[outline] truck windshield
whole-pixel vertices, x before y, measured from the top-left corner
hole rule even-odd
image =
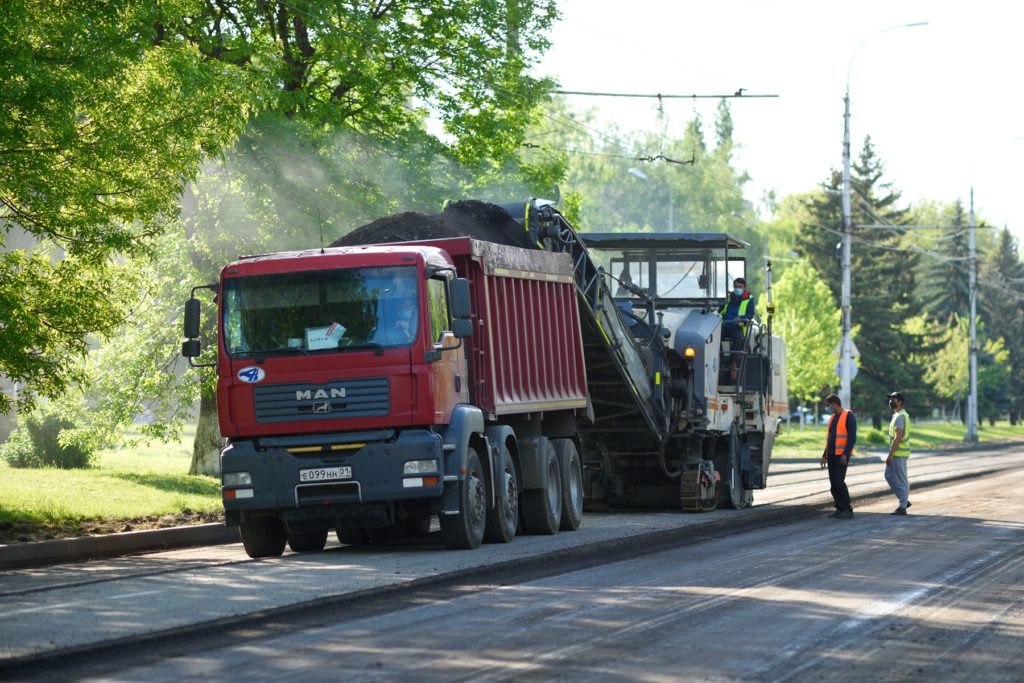
[[[417,270],[414,266],[399,266],[300,272],[226,279],[224,283],[223,323],[225,347],[229,356],[278,355],[343,350],[348,347],[355,349],[408,346],[416,336],[419,317]]]

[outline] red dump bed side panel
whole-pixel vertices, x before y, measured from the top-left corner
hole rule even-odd
[[[446,250],[453,259],[460,275],[470,280],[474,317],[474,334],[467,342],[470,376],[470,398],[490,419],[506,414],[585,408],[588,400],[580,323],[570,256],[461,238],[428,242]]]

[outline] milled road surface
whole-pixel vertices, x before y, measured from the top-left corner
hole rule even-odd
[[[461,554],[438,550],[436,540],[381,549],[337,547],[327,552],[250,563],[235,545],[0,575],[0,647],[5,657],[17,657],[175,628],[179,630],[142,649],[117,648],[79,669],[73,660],[35,672],[44,678],[148,681],[226,678],[249,680],[505,680],[884,680],[972,678],[980,681],[1021,680],[1020,652],[1024,651],[1024,514],[1022,452],[914,459],[910,473],[919,480],[1017,464],[1014,469],[937,488],[917,488],[909,517],[890,517],[891,498],[858,507],[854,521],[833,520],[805,514],[827,499],[825,474],[797,467],[775,476],[754,510],[697,515],[667,513],[589,516],[578,533],[526,538]],[[335,606],[304,624],[266,618],[247,632],[232,626],[224,637],[189,637],[187,625],[321,597],[335,600]],[[689,530],[690,543],[653,551],[638,547],[618,561],[574,561],[572,554],[550,555],[553,547],[567,548],[658,532],[667,543],[669,529]],[[415,580],[481,565],[502,568],[495,580],[473,575],[444,588],[417,588]],[[714,522],[728,515],[755,518],[788,509],[803,510],[803,515],[778,516],[771,526],[731,534]],[[408,591],[346,606],[335,597],[369,588],[412,583]],[[850,468],[855,495],[879,491],[880,464]],[[514,571],[515,559],[551,557],[546,570]]]

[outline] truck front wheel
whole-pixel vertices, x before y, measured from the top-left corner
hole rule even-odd
[[[481,545],[485,528],[487,508],[487,492],[480,459],[474,448],[470,447],[467,452],[465,478],[458,483],[460,507],[459,513],[450,515],[442,513],[439,518],[442,535],[447,547],[451,549],[475,549]]]
[[[250,558],[270,557],[282,555],[287,539],[287,532],[283,524],[278,518],[269,516],[244,516],[240,525],[240,533],[244,549]]]

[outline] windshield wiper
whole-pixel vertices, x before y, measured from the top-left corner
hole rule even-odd
[[[354,344],[338,347],[338,351],[343,351],[341,352],[356,350],[363,350],[372,349],[376,355],[382,355],[384,351],[384,348],[382,344],[374,342],[366,342],[368,343]]]

